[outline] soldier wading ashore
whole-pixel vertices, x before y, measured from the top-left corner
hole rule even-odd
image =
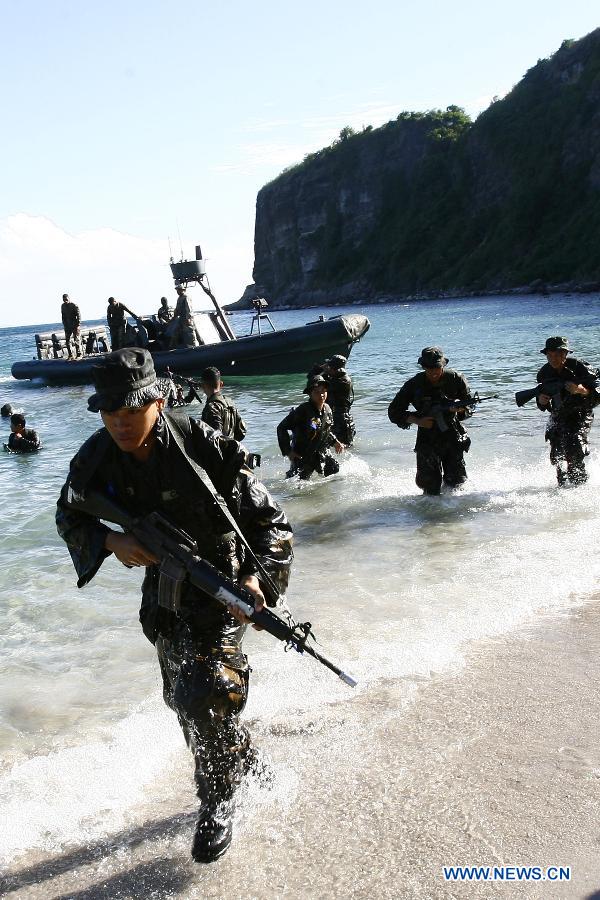
[[[593,419],[593,408],[600,403],[600,383],[598,371],[585,362],[569,356],[571,352],[567,337],[554,336],[547,339],[541,353],[547,356],[547,361],[538,372],[537,380],[541,387],[536,397],[539,410],[551,412],[546,431],[546,440],[550,445],[550,461],[556,467],[558,485],[564,485],[569,482],[575,485],[584,483],[588,477],[585,467],[585,457],[588,453],[588,437]]]
[[[254,596],[256,611],[264,605],[259,566],[271,577],[281,594],[285,592],[292,560],[292,530],[283,511],[245,465],[245,448],[184,414],[166,414],[151,356],[146,350],[130,348],[111,353],[92,371],[96,392],[88,401],[88,410],[101,413],[104,425],[83,444],[71,462],[69,475],[58,501],[57,528],[69,549],[81,587],[88,583],[111,552],[126,567],[145,567],[140,618],[144,633],[156,647],[162,676],[165,701],[176,713],[195,761],[195,781],[201,806],[191,852],[196,861],[209,863],[223,854],[231,843],[234,794],[242,776],[258,766],[247,729],[238,720],[247,700],[249,667],[241,646],[247,619],[239,612],[235,614],[185,580],[179,587],[181,606],[177,614],[159,603],[159,561],[130,534],[113,531],[99,519],[69,505],[70,489],[80,497],[93,490],[110,498],[133,517],[144,517],[157,510],[196,541],[202,557]],[[215,496],[220,494],[255,555],[254,563]]]
[[[468,451],[471,442],[461,421],[472,415],[472,400],[467,382],[463,375],[446,367],[448,361],[440,347],[425,347],[417,362],[425,370],[411,378],[405,383],[389,406],[388,412],[389,420],[403,429],[408,429],[413,423],[418,426],[415,448],[417,466],[416,483],[427,495],[440,495],[442,482],[451,487],[457,487],[468,479],[463,455]],[[451,401],[465,401],[465,406],[451,409],[443,407],[457,406]],[[415,413],[407,411],[412,404]]]

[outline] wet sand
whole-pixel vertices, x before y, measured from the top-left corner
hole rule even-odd
[[[323,719],[280,718],[255,736],[272,760],[276,785],[270,790],[253,784],[245,790],[234,842],[228,854],[210,867],[197,867],[187,856],[196,807],[188,782],[189,766],[182,751],[182,771],[165,774],[164,784],[155,786],[152,807],[133,813],[130,830],[88,846],[66,847],[61,855],[31,854],[16,861],[2,885],[2,895],[17,898],[76,898],[82,900],[129,898],[196,898],[238,900],[282,898],[459,898],[466,897],[589,898],[600,890],[600,602],[521,632],[468,647],[465,667],[424,680],[388,683],[331,708]],[[442,865],[526,865],[571,867],[570,883],[445,883]]]

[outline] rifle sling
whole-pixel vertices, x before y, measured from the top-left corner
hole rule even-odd
[[[203,486],[232,528],[244,547],[247,554],[254,564],[267,591],[271,596],[273,603],[279,599],[279,592],[274,582],[250,546],[246,538],[228,507],[224,499],[218,492],[205,471],[199,466],[188,452],[185,446],[186,438],[191,439],[191,428],[189,416],[185,415],[185,420],[177,418],[171,413],[167,414],[163,413],[168,424],[169,431],[187,463],[199,479]]]

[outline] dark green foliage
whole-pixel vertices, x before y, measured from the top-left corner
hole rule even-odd
[[[489,290],[523,285],[539,280],[548,283],[600,280],[600,29],[579,41],[565,41],[550,59],[539,61],[505,99],[495,100],[474,122],[457,106],[422,113],[404,112],[381,128],[343,129],[334,144],[310,155],[262,190],[265,201],[283,191],[306,204],[307,185],[320,185],[314,201],[324,223],[303,239],[318,256],[318,265],[302,278],[301,265],[293,265],[294,249],[285,263],[289,280],[275,277],[266,258],[257,261],[262,281],[278,294],[292,283],[304,289],[333,287],[357,280],[376,291]],[[357,197],[361,190],[371,192],[373,217],[363,216]],[[257,235],[263,225],[257,212]]]

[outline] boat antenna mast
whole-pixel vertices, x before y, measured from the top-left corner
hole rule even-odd
[[[183,260],[183,250],[181,262],[174,262],[171,255],[170,267],[176,286],[183,286],[186,290],[189,283],[197,283],[211,300],[215,308],[217,318],[224,332],[230,340],[236,340],[236,336],[231,327],[218,301],[212,292],[206,273],[205,264],[200,245],[195,246],[195,260]]]

